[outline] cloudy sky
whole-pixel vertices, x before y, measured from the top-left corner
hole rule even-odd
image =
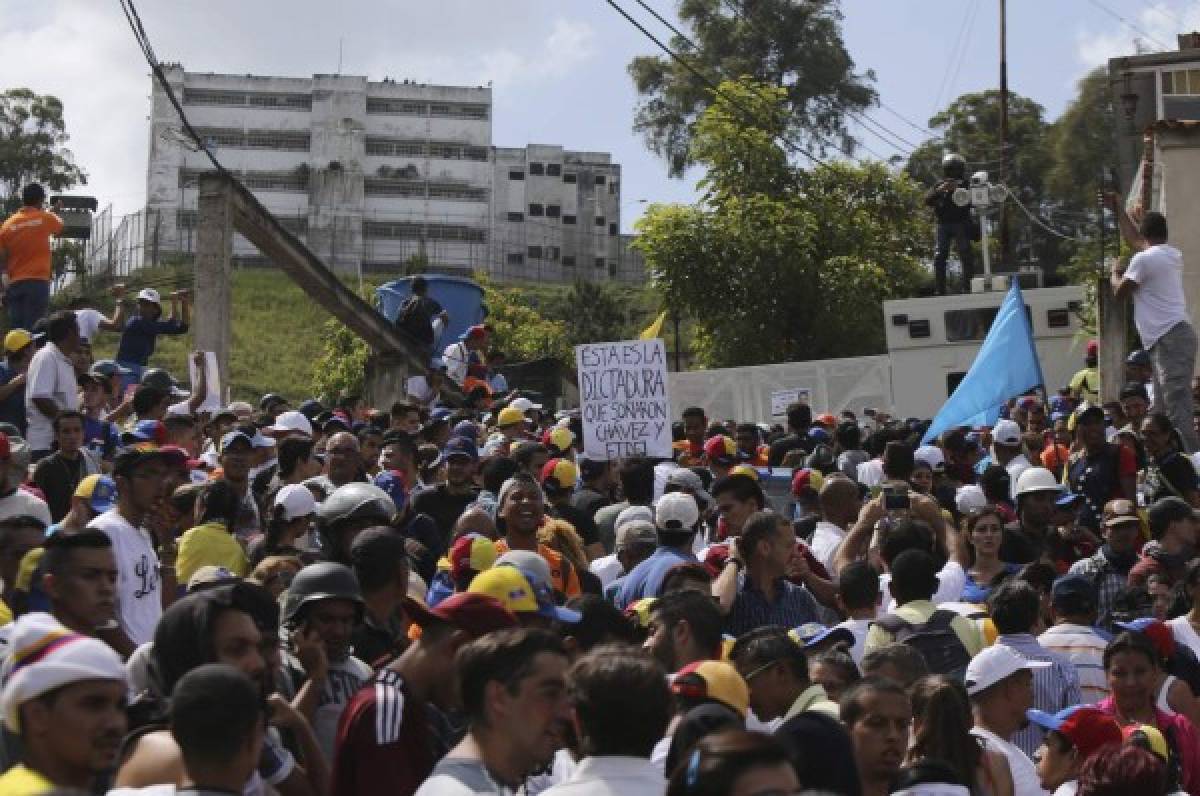
[[[647,201],[685,201],[693,197],[693,179],[672,181],[630,128],[635,95],[625,68],[632,56],[654,52],[654,46],[601,0],[344,0],[337,4],[307,0],[139,0],[141,15],[158,57],[196,71],[304,76],[337,71],[340,41],[343,73],[440,83],[494,86],[494,144],[556,143],[573,149],[611,151],[624,170],[624,224],[627,229]],[[0,0],[0,88],[25,86],[63,99],[73,152],[90,177],[87,191],[122,212],[134,211],[144,199],[150,78],[116,0]],[[963,92],[993,87],[997,81],[997,2],[993,0],[843,0],[845,41],[860,70],[874,69],[883,106],[868,117],[892,133],[860,129],[861,142],[880,157],[904,152],[924,138],[921,129],[932,113]],[[1054,119],[1072,96],[1076,79],[1109,57],[1132,52],[1139,38],[1148,49],[1175,48],[1175,32],[1200,29],[1200,3],[1195,0],[1009,0],[1009,77],[1011,89],[1039,101]],[[670,35],[631,0],[618,0],[658,36]],[[665,15],[672,14],[673,0],[644,0]]]

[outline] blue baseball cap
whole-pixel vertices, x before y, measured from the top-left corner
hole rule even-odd
[[[444,407],[433,408],[430,414],[430,424],[446,421],[452,413],[451,409]]]
[[[829,433],[826,429],[819,427],[813,427],[808,430],[807,437],[815,441],[823,443],[827,443],[832,439]]]
[[[131,370],[122,366],[114,360],[99,360],[94,362],[90,369],[90,373],[104,377],[110,377],[114,375],[119,375],[123,376],[131,374]]]
[[[1083,495],[1072,491],[1064,487],[1055,501],[1055,505],[1059,507],[1070,507],[1083,499]]]
[[[224,453],[232,444],[240,440],[243,441],[252,449],[254,448],[254,439],[242,431],[234,430],[227,433],[222,437],[220,447],[220,453]]]
[[[373,484],[387,493],[395,505],[397,512],[401,512],[406,504],[408,495],[401,472],[396,470],[382,471],[374,477]]]
[[[447,459],[457,456],[464,456],[474,461],[478,461],[478,450],[475,443],[471,440],[464,437],[451,437],[446,444],[443,455]]]
[[[105,475],[90,475],[81,480],[75,491],[73,496],[87,499],[89,507],[99,515],[110,510],[115,506],[117,497],[117,487],[113,479]]]
[[[582,613],[559,606],[555,602],[553,592],[549,585],[536,574],[532,570],[518,567],[518,569],[529,582],[533,590],[538,607],[537,614],[568,624],[576,624],[582,620]]]
[[[456,424],[452,430],[452,436],[466,438],[471,440],[477,444],[478,443],[479,429],[478,425],[469,420],[463,420]]]
[[[159,420],[139,420],[134,426],[132,430],[123,435],[128,444],[139,442],[150,442],[161,445],[165,442],[165,428]]]

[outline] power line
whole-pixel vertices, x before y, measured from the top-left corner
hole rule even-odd
[[[934,104],[933,114],[937,113],[946,89],[957,79],[958,72],[961,67],[960,48],[964,54],[979,6],[978,0],[972,0],[971,4],[965,7],[963,19],[950,54],[942,80],[938,90]],[[953,71],[953,77],[950,76]]]
[[[1016,205],[1038,226],[1047,232],[1059,238],[1080,243],[1087,243],[1085,239],[1070,235],[1064,234],[1052,228],[1035,215],[1023,204],[1019,201],[1011,189],[1005,184],[1004,190]]]
[[[918,133],[927,136],[934,138],[939,138],[939,136],[931,130],[915,123],[897,111],[886,103],[880,101],[880,107],[906,124]]]
[[[762,122],[738,101],[721,91],[720,87],[662,42],[613,0],[603,0],[639,31],[675,61],[698,78],[716,94],[744,114],[751,123],[758,125]],[[799,146],[781,134],[775,137],[789,150],[801,154],[814,164],[825,165],[825,161]]]
[[[1119,21],[1131,30],[1139,34],[1163,50],[1170,50],[1169,46],[1161,42],[1141,28],[1135,25],[1124,17],[1106,6],[1097,0],[1088,0],[1090,4],[1106,13]]]
[[[1143,2],[1147,9],[1158,14],[1162,17],[1169,19],[1179,26],[1180,29],[1184,29],[1187,25],[1182,18],[1155,3]]]

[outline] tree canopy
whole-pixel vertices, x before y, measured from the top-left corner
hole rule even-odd
[[[639,223],[638,245],[668,307],[694,320],[696,360],[711,367],[863,355],[883,350],[882,300],[914,293],[924,276],[919,260],[928,254],[928,224],[921,206],[921,189],[906,176],[893,174],[882,164],[831,163],[807,172],[789,163],[775,136],[789,123],[787,90],[747,79],[721,83],[721,93],[697,121],[689,155],[706,170],[701,201],[693,205],[654,205]],[[746,124],[743,108],[753,108],[762,126]]]
[[[72,153],[65,146],[69,137],[66,132],[61,100],[49,95],[39,95],[26,88],[16,88],[0,93],[0,199],[6,205],[17,204],[23,185],[38,181],[50,191],[62,191],[78,184],[86,184],[86,175],[75,163]]]
[[[858,73],[841,37],[842,17],[837,0],[680,0],[678,17],[691,36],[673,36],[668,46],[714,84],[725,78],[749,77],[761,83],[783,89],[787,134],[801,146],[818,153],[834,148],[852,152],[853,141],[846,131],[847,114],[866,110],[876,99],[873,72]],[[643,135],[648,147],[666,161],[670,175],[679,177],[694,160],[690,147],[696,123],[713,98],[711,88],[691,71],[666,55],[635,57],[628,67],[639,96],[633,129]]]

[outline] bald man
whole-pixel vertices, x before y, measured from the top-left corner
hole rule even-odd
[[[811,545],[812,554],[824,565],[830,576],[836,578],[835,558],[845,536],[857,519],[862,505],[861,493],[857,483],[839,474],[828,476],[819,494],[819,501],[823,518],[817,522]]]

